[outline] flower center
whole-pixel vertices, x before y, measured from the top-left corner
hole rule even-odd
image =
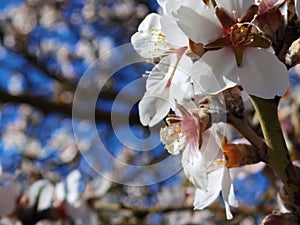
[[[170,115],[167,119],[167,123],[168,125],[162,128],[161,129],[160,134],[160,138],[162,142],[165,146],[165,150],[166,148],[170,154],[177,154],[184,149],[186,144],[184,140],[184,133],[181,127],[181,119],[174,115]]]
[[[234,48],[246,46],[251,44],[253,41],[254,39],[252,31],[251,33],[252,26],[246,25],[240,23],[236,23],[228,29],[225,32],[227,40]]]
[[[219,38],[205,45],[204,47],[206,51],[215,50],[228,46],[232,47],[236,60],[237,67],[240,67],[242,63],[243,52],[246,47],[265,48],[269,48],[271,45],[271,41],[262,36],[260,29],[254,23],[255,18],[256,20],[258,7],[257,5],[251,5],[248,10],[244,16],[240,18],[236,18],[236,10],[233,10],[233,17],[227,14],[227,13],[224,9],[216,7],[215,12],[221,24],[224,29],[223,35]]]

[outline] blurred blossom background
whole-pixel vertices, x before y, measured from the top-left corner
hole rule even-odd
[[[173,166],[167,161],[153,173],[137,175],[135,170],[114,167],[114,162],[105,160],[99,152],[96,139],[100,137],[103,145],[115,159],[133,165],[151,165],[170,157],[159,142],[159,129],[150,130],[139,123],[137,101],[133,105],[132,96],[142,97],[145,86],[142,81],[133,88],[128,89],[116,100],[117,95],[128,84],[142,78],[142,74],[153,66],[147,62],[126,66],[112,75],[95,71],[94,82],[102,86],[95,109],[95,119],[98,136],[92,132],[94,123],[85,118],[72,117],[72,104],[77,84],[85,72],[94,61],[101,57],[101,72],[116,60],[109,54],[111,49],[129,43],[131,35],[137,30],[138,25],[147,14],[159,10],[156,0],[8,0],[0,2],[0,193],[0,225],[28,225],[64,225],[104,225],[148,224],[187,225],[195,224],[204,225],[233,224],[250,225],[259,224],[264,215],[279,208],[274,198],[278,185],[276,178],[263,163],[234,170],[238,176],[234,181],[237,196],[241,206],[237,209],[233,209],[234,219],[226,222],[222,200],[201,211],[193,211],[194,187],[187,181],[181,170],[156,183],[143,186],[132,186],[110,181],[96,172],[100,170],[106,174],[114,173],[128,183],[136,176],[148,180],[165,173]],[[299,68],[295,67],[290,71],[291,89],[281,102],[280,117],[291,152],[295,160],[299,159],[300,129],[299,125],[300,85]],[[147,149],[147,142],[130,143],[126,126],[128,123],[134,136],[140,139],[152,137],[148,144],[152,141],[158,143],[149,151],[135,151]],[[116,116],[124,119],[124,124],[119,123],[114,128],[111,123],[111,114],[114,103]],[[251,124],[259,130],[255,115]],[[76,142],[74,132],[80,133],[81,139]],[[246,109],[249,115],[253,115],[253,110],[250,106]],[[232,133],[232,139],[238,138],[237,133]]]

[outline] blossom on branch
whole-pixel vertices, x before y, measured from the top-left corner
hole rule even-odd
[[[226,1],[216,0],[217,6],[214,11],[210,6],[197,7],[197,11],[189,7],[182,6],[176,11],[177,24],[190,39],[194,42],[203,44],[206,52],[198,61],[194,63],[192,71],[192,77],[200,90],[212,94],[218,93],[237,84],[241,84],[248,94],[258,96],[264,98],[273,98],[277,95],[281,96],[286,92],[288,85],[288,79],[287,70],[284,65],[275,56],[271,47],[271,42],[262,35],[259,28],[254,24],[258,10],[258,6],[254,4],[254,1],[246,1],[240,0]]]

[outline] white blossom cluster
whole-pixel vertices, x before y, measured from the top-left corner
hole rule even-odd
[[[222,124],[209,124],[205,117],[205,108],[201,107],[201,97],[218,95],[224,91],[237,86],[242,87],[248,94],[267,99],[271,99],[277,96],[283,96],[289,87],[288,72],[285,66],[275,55],[270,38],[264,32],[258,19],[270,10],[284,3],[280,1],[264,0],[257,2],[253,0],[217,0],[213,1],[191,0],[157,0],[162,10],[160,14],[152,13],[146,16],[139,26],[137,31],[130,40],[134,48],[142,57],[153,60],[155,65],[151,71],[146,71],[146,91],[139,104],[139,111],[141,123],[146,126],[154,126],[165,118],[171,110],[176,113],[168,117],[166,121],[168,125],[160,130],[161,140],[170,154],[178,154],[182,152],[182,162],[185,174],[197,189],[194,204],[195,209],[202,209],[214,202],[221,191],[225,204],[227,218],[231,220],[232,216],[229,206],[238,206],[235,198],[229,170],[226,165],[221,148],[220,139],[217,134]],[[300,8],[296,2],[296,12]]]

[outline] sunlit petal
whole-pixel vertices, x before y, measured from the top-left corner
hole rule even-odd
[[[153,94],[146,92],[139,104],[139,114],[141,123],[145,126],[149,126],[151,127],[155,125],[161,121],[168,113],[170,109],[171,104],[169,100],[168,92],[164,91],[163,93],[159,95]]]
[[[170,98],[176,99],[178,103],[182,104],[185,100],[189,100],[187,99],[193,95],[190,93],[191,89],[191,80],[190,82],[191,76],[190,77],[191,71],[191,69],[193,64],[191,59],[185,55],[183,55],[179,62],[173,77],[170,87]]]
[[[190,8],[185,6],[182,6],[177,10],[177,14],[174,16],[178,19],[177,23],[180,28],[186,35],[196,43],[200,43],[207,44],[221,36],[223,30],[217,19],[215,17],[213,13],[208,13],[204,11],[205,14],[200,14],[196,12]]]
[[[187,46],[188,44],[188,38],[178,26],[174,17],[167,15],[165,15],[161,17],[161,23],[162,31],[166,37],[167,42],[171,44],[175,49],[179,48],[183,46]]]
[[[237,206],[238,204],[236,199],[235,198],[233,190],[233,186],[231,180],[230,173],[229,175],[229,170],[226,168],[225,167],[222,182],[222,195],[225,205],[226,215],[227,219],[232,219],[233,217],[230,211],[230,205],[233,206]]]
[[[228,1],[220,0],[216,0],[217,5],[220,7],[225,9],[228,13],[228,15],[232,15],[232,18],[241,18],[246,12],[251,5],[255,3],[254,0],[232,0]]]
[[[236,66],[234,56],[231,51],[227,48],[222,48],[224,49],[214,51],[210,51],[203,55],[203,57],[195,63],[192,69],[192,77],[195,84],[195,88],[203,92],[210,94],[215,94],[221,91],[234,86],[237,84],[237,79],[235,72]]]
[[[154,67],[150,73],[146,83],[146,90],[151,93],[158,94],[160,94],[166,87],[169,81],[169,80],[174,73],[176,69],[178,61],[178,59],[175,54],[171,54],[161,59],[161,61],[157,64]]]
[[[277,95],[279,96],[283,96],[287,90],[289,83],[288,76],[286,68],[283,63],[278,60],[276,56],[269,52],[262,49],[250,48],[245,51],[244,56],[244,60],[239,73],[240,81],[243,86],[248,94],[253,95],[264,98],[273,98]]]
[[[199,189],[199,188],[196,190],[194,202],[194,208],[197,209],[201,210],[210,205],[217,199],[220,193],[222,187],[221,186],[223,173],[223,169],[219,169],[219,170],[214,171],[209,174],[208,181],[207,190]]]
[[[170,49],[170,46],[164,41],[164,37],[161,31],[160,18],[161,16],[157,14],[153,13],[147,16],[138,27],[138,32],[135,33],[131,38],[131,42],[134,48],[142,57],[147,58],[154,58],[158,57],[164,53],[162,52],[164,52]]]

